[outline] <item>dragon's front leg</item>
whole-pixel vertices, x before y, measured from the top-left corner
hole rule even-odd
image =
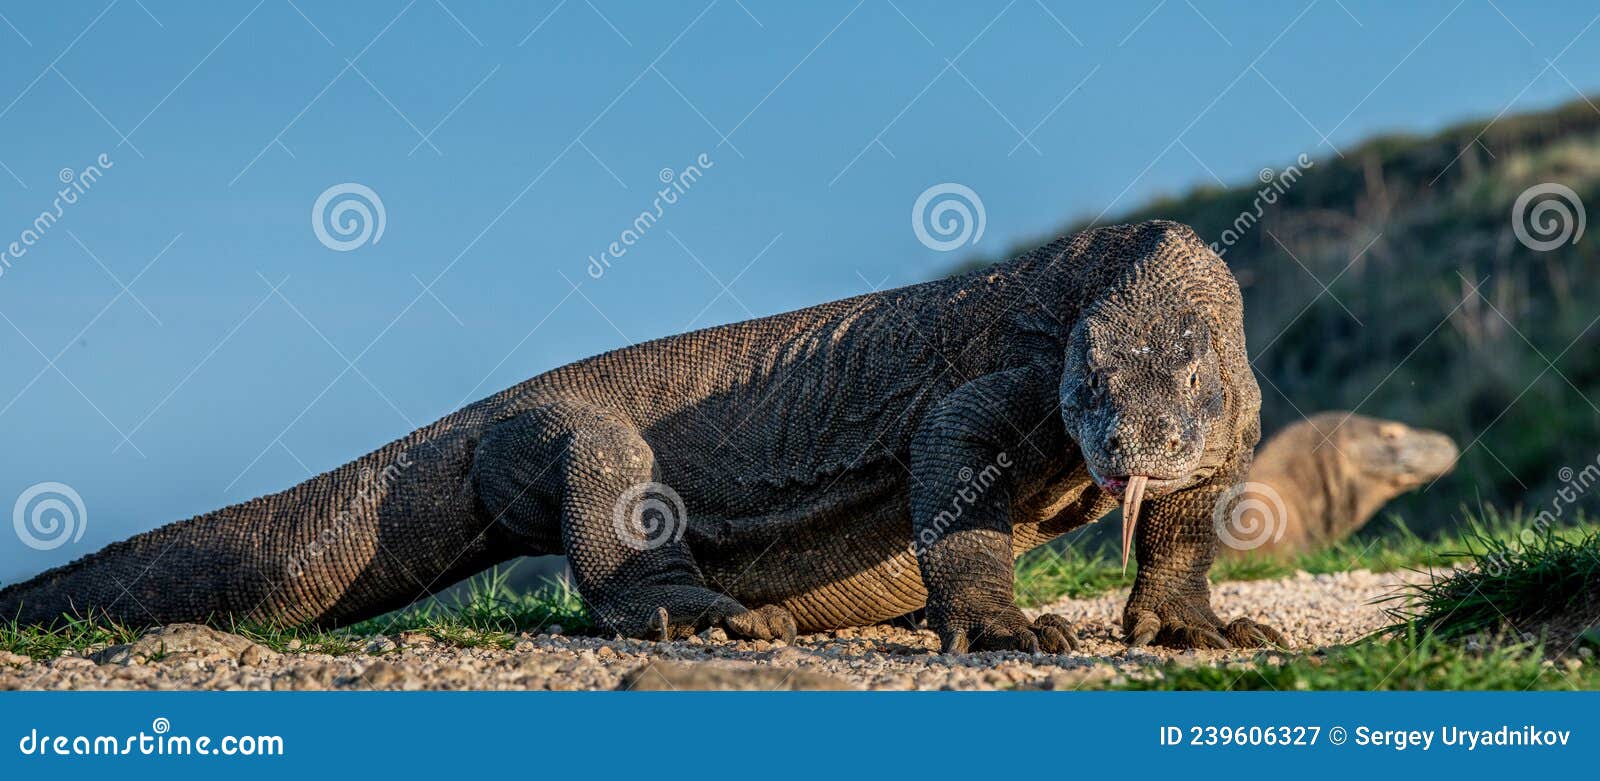
[[[1218,481],[1155,499],[1145,505],[1133,530],[1137,537],[1138,574],[1122,619],[1127,642],[1135,646],[1153,643],[1181,648],[1211,648],[1289,646],[1287,639],[1277,630],[1244,617],[1226,623],[1212,610],[1207,573],[1214,559],[1217,540],[1211,510],[1226,486]]]
[[[911,449],[911,511],[914,548],[928,596],[927,611],[929,627],[938,634],[945,652],[1000,650],[1062,653],[1077,647],[1076,639],[1065,619],[1047,615],[1030,622],[1014,602],[1013,589],[1012,493],[1020,467],[1012,460],[1019,442],[1011,420],[1038,420],[1038,412],[1027,409],[1032,379],[1027,370],[1021,369],[984,376],[961,387],[942,400],[919,427]]]

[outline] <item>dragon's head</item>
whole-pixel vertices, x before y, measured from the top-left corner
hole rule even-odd
[[[1328,431],[1336,453],[1347,461],[1365,482],[1378,485],[1393,496],[1408,491],[1448,473],[1454,468],[1459,452],[1453,440],[1440,432],[1416,428],[1397,422],[1348,413],[1330,413],[1316,417],[1319,427]]]
[[[1103,490],[1123,496],[1123,558],[1126,563],[1140,504],[1146,494],[1159,495],[1192,485],[1198,475],[1208,433],[1224,414],[1224,390],[1220,350],[1206,319],[1194,309],[1164,310],[1143,314],[1118,307],[1089,312],[1071,331],[1058,395],[1066,431],[1078,444],[1090,476]]]

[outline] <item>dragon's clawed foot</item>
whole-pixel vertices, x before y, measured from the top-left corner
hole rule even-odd
[[[792,614],[781,606],[769,605],[754,609],[748,609],[731,599],[723,597],[709,608],[694,612],[672,612],[665,606],[656,606],[643,631],[634,635],[664,642],[686,639],[696,633],[712,627],[722,628],[731,638],[768,641],[779,640],[792,644],[797,634],[798,625]]]
[[[1182,603],[1167,603],[1152,607],[1130,607],[1125,614],[1124,625],[1126,639],[1130,646],[1144,646],[1152,643],[1182,649],[1224,649],[1272,646],[1290,648],[1290,642],[1276,629],[1246,618],[1239,618],[1225,625],[1209,610]]]
[[[1286,649],[1291,647],[1290,641],[1280,632],[1272,627],[1241,616],[1223,627],[1223,635],[1238,648],[1274,646]]]
[[[940,633],[942,651],[949,653],[960,653],[990,651],[1020,651],[1028,653],[1066,653],[1077,649],[1079,640],[1068,622],[1060,616],[1045,614],[1030,622],[1018,611],[1009,612],[977,619],[970,628],[946,630]]]
[[[751,610],[731,613],[722,617],[720,623],[721,627],[732,637],[760,640],[782,640],[789,645],[793,643],[797,633],[797,624],[791,613],[783,607],[775,605],[768,605]]]
[[[1032,622],[1031,629],[1040,639],[1041,648],[1049,653],[1065,653],[1069,651],[1076,651],[1079,647],[1078,639],[1069,622],[1063,617],[1052,614],[1042,614]]]

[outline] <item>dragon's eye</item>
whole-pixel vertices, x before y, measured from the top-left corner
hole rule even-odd
[[[1191,372],[1188,379],[1188,386],[1191,390],[1197,388],[1198,384],[1198,372]]]

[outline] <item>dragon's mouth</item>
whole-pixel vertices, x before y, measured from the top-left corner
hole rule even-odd
[[[1153,489],[1157,496],[1179,486],[1183,481],[1179,479],[1156,478],[1146,474],[1102,477],[1096,474],[1095,479],[1102,489],[1108,492],[1122,495],[1122,562],[1124,574],[1127,569],[1141,507],[1147,491]]]

